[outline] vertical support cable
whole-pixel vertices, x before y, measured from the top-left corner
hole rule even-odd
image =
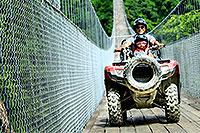
[[[71,16],[70,9],[70,0],[68,0],[68,16],[69,20]]]
[[[198,2],[198,31],[200,31],[200,21],[199,18],[200,20],[199,15],[200,4],[200,0]]]
[[[85,21],[86,19],[85,23],[86,29],[85,27],[86,33],[87,35],[88,31],[88,27],[87,29],[88,25],[88,15],[87,2],[86,1],[88,0],[85,0],[85,12],[86,16],[84,17],[86,18]]]
[[[78,22],[79,20],[79,25],[78,25],[81,29],[82,27],[81,20],[83,20],[82,17],[81,13],[82,13],[81,0],[77,0],[79,1],[79,6],[78,4],[79,10],[79,18]]]
[[[70,20],[74,21],[73,6],[73,0],[70,0],[71,7],[70,10],[71,17]]]
[[[180,7],[178,7],[177,10],[178,10],[179,22],[179,27],[180,25],[179,32],[180,32],[182,37],[181,38],[183,37],[181,29],[181,21],[180,14],[181,16],[180,11]]]
[[[64,5],[65,3],[64,9],[65,7],[65,12],[66,18],[68,16],[67,9],[67,4],[66,0],[64,0]]]
[[[82,24],[82,29],[86,30],[85,29],[85,24],[86,26],[85,21],[86,23],[85,19],[86,15],[85,17],[85,9],[84,11],[85,7],[85,0],[81,0],[82,4],[82,15],[83,19]]]
[[[191,19],[192,21],[193,14],[191,13],[192,9],[192,6],[190,6],[189,12],[190,10],[191,15],[190,16],[190,21]],[[191,29],[191,33],[189,34],[193,34],[193,30],[194,28],[193,23],[191,20],[191,26],[192,26]],[[192,4],[191,0],[189,0],[189,4],[192,5]]]

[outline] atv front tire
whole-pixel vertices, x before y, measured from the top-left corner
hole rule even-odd
[[[109,124],[112,126],[116,126],[123,125],[124,123],[125,118],[122,117],[126,116],[122,114],[123,112],[121,104],[119,91],[115,90],[117,89],[111,88],[107,93],[108,108],[109,116]]]
[[[167,122],[171,123],[175,123],[179,121],[180,119],[180,107],[178,95],[178,89],[176,85],[175,84],[171,84],[165,91],[165,101],[166,99],[165,111]]]

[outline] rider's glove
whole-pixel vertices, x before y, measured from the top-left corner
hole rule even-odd
[[[121,52],[125,52],[123,53],[127,52],[126,48],[122,48],[121,51]]]

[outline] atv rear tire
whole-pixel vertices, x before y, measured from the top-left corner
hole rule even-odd
[[[113,88],[109,90],[107,94],[108,107],[109,117],[109,124],[113,126],[116,126],[123,125],[124,121],[124,115],[122,114],[123,112],[121,104],[119,91],[117,91],[117,90]]]
[[[180,119],[180,107],[178,95],[178,89],[176,85],[175,84],[171,84],[165,91],[165,101],[166,99],[165,112],[167,121],[171,123],[175,123],[179,121]]]

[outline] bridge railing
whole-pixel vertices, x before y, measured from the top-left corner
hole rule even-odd
[[[200,33],[199,35],[200,27],[200,1],[192,0],[181,0],[179,3],[163,21],[154,29],[150,32],[159,42],[166,44],[166,49],[165,47],[162,51],[162,55],[164,58],[168,58],[177,60],[179,62],[181,74],[181,82],[182,92],[184,92],[196,97],[200,98],[200,89],[199,91],[200,85],[200,74],[199,76],[200,70],[200,59],[199,61],[200,54],[199,50],[200,44]]]
[[[86,20],[91,21],[90,25],[94,24],[87,32],[82,30],[59,10],[60,1],[32,0],[1,0],[0,5],[0,64],[1,68],[0,75],[0,119],[1,123],[0,128],[0,132],[7,132],[11,131],[18,132],[80,132],[85,126],[101,100],[104,92],[104,66],[113,60],[113,53],[111,52],[112,40],[105,35],[96,20],[92,21],[96,16],[93,14]],[[93,10],[92,7],[87,7],[87,10]],[[84,25],[89,26],[89,21]],[[90,36],[96,36],[96,40]],[[91,35],[88,35],[91,30]],[[87,12],[89,15],[91,12]],[[53,6],[52,4],[58,5]]]
[[[59,7],[63,14],[69,19],[83,31],[91,41],[92,41],[99,47],[105,49],[107,49],[111,47],[111,45],[109,45],[111,40],[106,33],[103,28],[94,9],[90,0],[60,0],[60,7]],[[106,44],[108,45],[105,45]]]

